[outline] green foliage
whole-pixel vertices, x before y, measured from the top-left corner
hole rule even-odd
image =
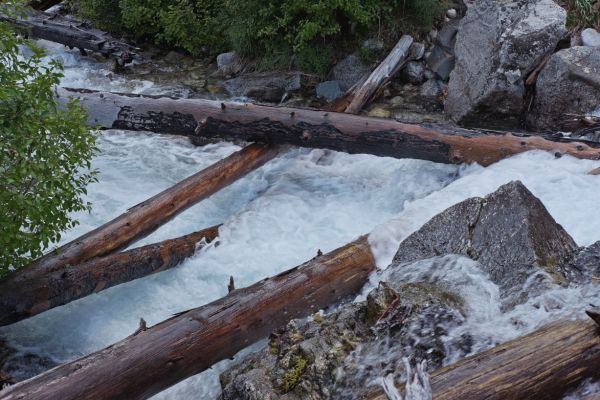
[[[95,151],[95,136],[88,130],[85,111],[73,101],[59,106],[54,96],[53,89],[62,76],[62,66],[53,60],[46,67],[42,62],[42,51],[14,35],[13,31],[4,23],[0,23],[0,210],[0,276],[5,275],[9,270],[18,268],[39,257],[50,244],[59,240],[61,232],[77,224],[68,213],[90,209],[90,205],[82,200],[87,184],[94,179],[94,173],[90,168],[90,160]],[[34,54],[26,59],[20,50],[25,46],[29,46]]]
[[[599,12],[600,4],[598,0],[567,0],[566,7],[568,13],[567,18],[567,26],[575,32],[584,28],[591,27],[598,29],[600,28],[600,14]]]
[[[163,0],[80,0],[79,5],[80,14],[96,23],[101,27],[108,30],[119,32],[127,32],[139,38],[148,39],[159,44],[178,47],[186,50],[195,55],[205,52],[214,54],[226,49],[224,37],[220,32],[222,28],[218,17],[222,4],[221,0],[179,0],[175,1]]]

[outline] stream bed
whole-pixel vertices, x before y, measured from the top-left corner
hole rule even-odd
[[[469,197],[486,195],[511,180],[521,180],[581,247],[600,240],[600,213],[595,211],[600,193],[600,176],[588,175],[600,162],[555,156],[541,152],[529,152],[498,162],[490,167],[445,165],[416,160],[401,160],[364,155],[352,155],[323,150],[293,149],[185,212],[133,247],[183,235],[219,223],[225,223],[220,231],[219,246],[209,245],[177,268],[118,286],[1,329],[0,334],[19,354],[12,368],[22,377],[30,376],[54,364],[70,361],[122,339],[135,331],[142,317],[152,326],[176,313],[205,304],[226,294],[229,276],[234,276],[237,287],[242,287],[295,266],[315,256],[318,250],[327,252],[371,231],[370,239],[380,269],[389,265],[400,241],[445,208]],[[90,185],[87,199],[93,203],[93,212],[76,214],[81,224],[63,235],[62,244],[118,216],[129,208],[239,149],[236,145],[225,143],[196,147],[183,138],[142,132],[100,131],[98,142],[100,150],[92,165],[100,171],[99,182]],[[474,349],[481,350],[529,332],[560,317],[582,319],[584,307],[591,303],[600,304],[600,288],[595,282],[576,288],[554,288],[506,313],[500,312],[497,290],[485,274],[475,271],[468,262],[448,262],[438,276],[463,294],[470,312],[469,323],[449,335],[460,335],[467,329],[475,339]],[[65,66],[63,86],[125,92],[178,95],[186,92],[180,88],[157,86],[150,81],[130,80],[112,74],[104,64],[54,44],[43,43],[51,57],[61,58]],[[216,398],[220,390],[218,375],[231,361],[226,361],[155,396],[160,399]],[[418,279],[420,271],[407,271],[406,280]],[[446,362],[455,362],[451,351]],[[380,279],[375,275],[370,286]]]

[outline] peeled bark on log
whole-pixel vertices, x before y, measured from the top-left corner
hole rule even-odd
[[[431,376],[430,381],[434,400],[475,399],[499,400],[512,399],[526,400],[559,399],[568,390],[585,379],[597,374],[600,369],[600,331],[597,324],[589,321],[563,321],[549,325],[530,334],[516,339],[465,359],[447,367],[435,371]],[[381,392],[368,397],[369,400],[387,400],[387,396]]]
[[[587,144],[572,141],[564,142],[553,136],[520,136],[516,134],[487,131],[476,131],[446,126],[405,124],[391,119],[374,118],[343,113],[325,112],[316,110],[214,101],[201,99],[177,99],[153,96],[119,94],[78,89],[60,89],[58,95],[77,97],[90,114],[90,124],[108,128],[142,130],[189,136],[197,144],[221,140],[257,142],[292,145],[313,148],[323,148],[350,153],[363,153],[398,158],[413,158],[445,163],[475,162],[486,166],[512,155],[531,150],[549,150],[558,156],[566,154],[579,158],[600,159],[600,150]]]
[[[174,267],[203,247],[203,238],[208,244],[218,236],[218,225],[207,229],[177,238],[90,260],[73,267],[64,267],[53,272],[21,282],[4,281],[0,283],[0,326],[7,325],[32,316],[114,286]]]
[[[205,169],[193,175],[149,199],[133,207],[119,217],[51,252],[31,264],[8,275],[1,284],[22,282],[55,271],[68,265],[75,266],[92,258],[103,256],[124,248],[135,241],[148,235],[180,213],[261,166],[279,154],[281,148],[257,144],[252,144]]]
[[[398,68],[407,57],[411,46],[413,42],[413,38],[408,35],[403,35],[387,57],[371,74],[367,80],[353,94],[353,98],[348,106],[345,110],[346,113],[356,114],[360,112],[365,104],[372,98],[373,94],[377,92],[380,87],[389,81],[390,78],[394,75]]]
[[[236,289],[226,296],[209,304],[183,313],[97,352],[0,391],[0,400],[26,399],[30,400],[145,399],[186,378],[209,368],[218,361],[229,358],[252,343],[268,335],[271,331],[293,319],[309,315],[357,292],[366,282],[370,273],[375,270],[375,262],[366,236],[354,242],[292,269],[243,289]]]

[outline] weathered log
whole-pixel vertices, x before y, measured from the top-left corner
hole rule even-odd
[[[114,286],[174,267],[218,236],[219,225],[177,238],[93,259],[73,267],[64,267],[52,272],[21,282],[6,281],[0,282],[0,326],[7,325],[32,316]]]
[[[246,288],[233,290],[229,295],[204,306],[183,313],[97,352],[0,391],[0,400],[26,399],[30,400],[141,399],[147,398],[184,379],[211,367],[216,362],[231,357],[250,344],[266,336],[273,330],[294,318],[304,317],[357,292],[366,282],[370,273],[375,270],[375,261],[365,236],[354,242],[285,272]]]
[[[580,158],[600,159],[600,150],[588,144],[573,141],[563,142],[561,137],[552,136],[531,136],[489,131],[476,131],[436,125],[420,125],[406,124],[390,119],[373,118],[343,113],[324,112],[316,110],[222,102],[200,99],[178,99],[139,95],[128,95],[72,89],[63,89],[58,92],[63,97],[70,95],[79,99],[90,115],[90,123],[107,128],[142,130],[190,136],[198,145],[213,140],[252,141],[279,144],[286,144],[314,148],[324,148],[351,153],[362,153],[399,158],[414,158],[446,163],[476,162],[485,166],[515,154],[535,149],[550,151],[559,156],[565,154]]]
[[[410,47],[413,42],[413,38],[408,35],[403,35],[389,54],[379,66],[373,71],[369,77],[353,94],[352,100],[344,112],[356,114],[360,112],[364,106],[378,90],[381,87],[390,80],[398,69],[398,68],[406,59],[408,55]]]
[[[54,6],[59,4],[63,1],[61,0],[32,0],[27,3],[28,6],[36,10],[43,11],[45,11]]]
[[[434,400],[467,399],[478,399],[497,400],[514,399],[525,400],[560,399],[565,392],[588,377],[597,376],[600,366],[600,331],[596,323],[589,321],[561,321],[542,328],[533,333],[516,339],[465,359],[454,364],[436,371],[432,374],[430,380]],[[371,400],[387,400],[387,396],[381,392],[367,397]]]
[[[116,40],[106,33],[89,27],[84,23],[71,18],[63,17],[59,15],[50,15],[32,10],[28,10],[28,15],[20,18],[9,17],[0,14],[0,21],[4,21],[10,23],[24,36],[42,39],[62,44],[71,48],[77,48],[81,50],[87,50],[100,53],[105,56],[114,55],[118,57],[123,63],[131,62],[138,49],[121,41]]]
[[[277,155],[281,149],[277,147],[254,144],[243,149],[180,182],[151,198],[133,207],[119,217],[47,254],[33,263],[8,275],[2,284],[21,282],[51,272],[69,265],[74,266],[93,258],[103,256],[124,248],[136,240],[148,235],[183,211],[263,165]]]

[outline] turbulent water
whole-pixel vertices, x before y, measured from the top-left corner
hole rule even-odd
[[[107,290],[2,329],[0,335],[23,354],[34,354],[56,363],[69,361],[104,347],[129,335],[136,330],[140,317],[152,325],[177,312],[202,305],[226,294],[229,275],[234,276],[239,288],[313,258],[319,248],[325,253],[365,233],[372,232],[369,238],[381,269],[388,265],[400,241],[440,211],[468,197],[486,195],[507,181],[519,179],[542,201],[557,221],[583,246],[600,240],[600,213],[595,212],[600,182],[600,177],[586,174],[600,163],[566,157],[558,159],[547,153],[533,152],[510,158],[485,169],[477,166],[458,167],[413,160],[400,160],[363,155],[350,155],[328,151],[299,149],[291,151],[183,213],[135,246],[175,237],[219,223],[225,223],[220,231],[219,247],[209,246],[177,268]],[[79,214],[80,226],[64,234],[64,243],[122,213],[127,209],[235,151],[240,148],[226,143],[196,148],[182,138],[145,133],[107,131],[99,134],[100,153],[92,163],[100,172],[99,182],[90,186],[88,198],[94,205],[92,214]],[[581,317],[584,304],[600,303],[598,287],[593,284],[576,289],[553,288],[504,315],[499,311],[498,288],[469,259],[451,257],[443,262],[426,261],[418,268],[404,271],[406,280],[442,280],[465,296],[468,310],[468,323],[449,333],[448,342],[468,330],[474,337],[474,349],[481,350],[528,332],[558,317]],[[58,46],[46,44],[52,57],[60,57],[67,66],[63,86],[135,92],[170,93],[179,89],[157,87],[146,81],[130,81],[112,76],[104,65]],[[189,379],[155,397],[161,399],[214,398],[219,392],[218,375],[226,363]],[[449,345],[450,355],[446,361],[452,362],[456,354]],[[32,367],[23,366],[23,374],[33,373]],[[373,284],[382,278],[374,275]]]

